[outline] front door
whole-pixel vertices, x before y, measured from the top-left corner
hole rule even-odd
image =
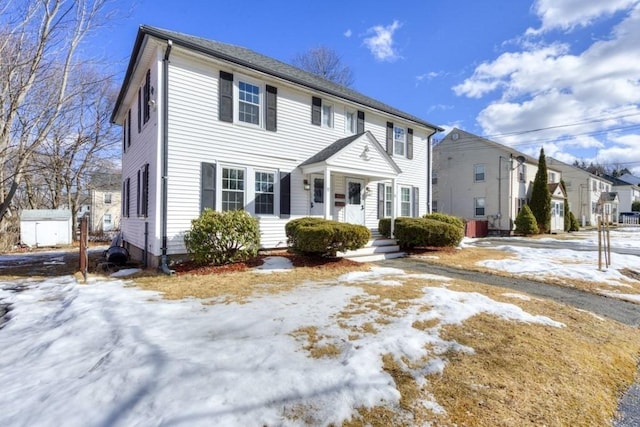
[[[364,194],[364,182],[363,180],[348,178],[346,182],[347,197],[345,209],[345,222],[355,224],[365,225],[365,210],[363,194]]]
[[[311,175],[311,199],[310,214],[313,216],[324,216],[325,212],[324,210],[325,196],[324,178],[320,175]]]

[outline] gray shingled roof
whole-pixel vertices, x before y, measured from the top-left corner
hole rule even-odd
[[[32,210],[23,210],[20,215],[20,219],[24,221],[29,221],[62,220],[67,220],[71,218],[71,211],[67,209],[34,209]]]
[[[307,160],[303,162],[300,166],[317,163],[325,161],[338,152],[363,135],[365,133],[360,133],[336,141],[319,152]]]
[[[232,45],[159,28],[142,25],[139,30],[123,85],[112,115],[112,122],[121,103],[130,80],[138,53],[145,35],[166,40],[172,40],[174,44],[271,75],[309,88],[323,93],[339,97],[416,123],[440,131],[444,131],[440,127],[378,101],[353,90],[302,70],[298,68],[243,47]]]

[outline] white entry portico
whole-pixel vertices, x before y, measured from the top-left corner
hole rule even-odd
[[[309,190],[309,214],[339,221],[365,225],[370,228],[376,228],[379,215],[380,196],[378,192],[378,184],[383,183],[392,188],[391,218],[397,217],[397,176],[403,172],[371,133],[368,131],[339,140],[322,150],[299,166]]]

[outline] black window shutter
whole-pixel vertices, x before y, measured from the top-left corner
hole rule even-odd
[[[393,136],[394,126],[392,122],[387,122],[386,129],[386,150],[389,155],[393,155]]]
[[[125,122],[123,125],[123,136],[122,143],[123,153],[126,153],[127,139],[127,122],[125,118]]]
[[[148,70],[146,75],[144,87],[144,102],[143,107],[144,115],[143,120],[144,118],[144,124],[148,122],[150,118],[150,81],[150,70]]]
[[[385,184],[383,183],[379,183],[378,186],[378,219],[380,219],[384,218],[384,209],[385,205],[384,201],[385,191]]]
[[[406,151],[408,160],[409,159],[413,159],[413,129],[409,128],[408,127],[407,134],[407,141],[406,139],[407,144]]]
[[[413,196],[412,200],[413,204],[412,209],[412,216],[415,217],[419,217],[419,187],[413,187]]]
[[[141,170],[138,170],[137,175],[137,201],[136,206],[137,206],[136,210],[137,216],[141,216],[141,200],[142,202],[141,193],[141,188],[142,190],[141,181]]]
[[[126,192],[125,190],[126,195],[125,197],[126,199],[125,216],[128,217],[130,216],[130,178],[127,178],[126,181]]]
[[[215,210],[216,196],[216,165],[208,163],[201,163],[201,212],[208,208]]]
[[[144,165],[142,177],[142,184],[143,188],[142,195],[142,212],[143,216],[147,217],[149,212],[149,165],[148,163]]]
[[[131,144],[131,109],[128,110],[127,127],[127,146],[130,146]]]
[[[266,85],[266,121],[265,119],[266,126],[266,130],[271,131],[277,131],[277,88],[272,86]]]
[[[364,111],[358,110],[357,113],[357,129],[356,133],[362,133],[366,130],[364,130],[365,120],[365,115]]]
[[[138,102],[137,121],[138,133],[140,133],[142,128],[142,97],[141,88],[139,88],[138,93]]]
[[[219,120],[226,122],[233,122],[233,74],[224,71],[220,71],[219,90]]]
[[[121,216],[123,217],[127,216],[124,214],[126,213],[125,209],[126,203],[126,181],[125,179],[122,183],[122,195],[121,212]]]
[[[312,113],[311,120],[313,125],[321,125],[321,112],[322,102],[321,98],[317,97],[312,97]]]
[[[291,174],[284,172],[280,172],[280,217],[288,217],[291,212]]]

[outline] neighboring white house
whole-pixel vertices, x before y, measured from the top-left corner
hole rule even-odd
[[[63,245],[70,245],[73,239],[72,232],[72,214],[70,210],[66,209],[59,210],[37,209],[32,210],[23,210],[20,215],[20,237],[21,243],[31,246],[40,247]]]
[[[310,215],[365,225],[375,231],[380,217],[417,216],[427,213],[431,196],[429,183],[431,135],[443,129],[344,87],[247,49],[148,26],[140,26],[123,84],[111,120],[123,126],[122,186],[123,202],[121,229],[129,253],[137,260],[148,254],[148,264],[166,266],[167,257],[178,257],[186,252],[183,239],[192,222],[206,207],[220,211],[243,209],[259,219],[262,248],[286,247],[285,225],[290,219]]]
[[[514,221],[523,205],[528,203],[538,166],[538,159],[527,155],[511,148],[467,132],[454,128],[446,137],[433,147],[433,210],[458,216],[470,220],[487,220],[490,232],[508,234],[515,228]],[[552,195],[552,225],[551,232],[563,231],[564,196],[560,187],[552,185],[560,182],[562,175],[560,170],[548,167],[548,181]]]
[[[609,179],[591,173],[585,170],[562,162],[551,157],[547,157],[547,166],[552,167],[561,171],[565,185],[570,208],[576,218],[580,222],[582,226],[597,224],[597,217],[603,215],[612,215],[617,218],[617,198],[607,194],[613,191],[612,187],[612,183]]]
[[[619,201],[618,212],[628,212],[632,211],[632,204],[635,202],[640,202],[640,186],[624,180],[622,177],[615,177],[607,175],[604,177],[613,183],[612,188],[618,195]]]

